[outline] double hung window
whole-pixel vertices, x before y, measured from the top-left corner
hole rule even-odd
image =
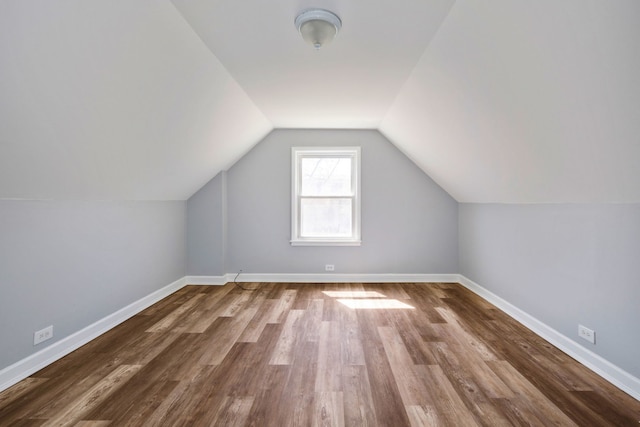
[[[360,147],[293,147],[292,152],[292,245],[360,245]]]

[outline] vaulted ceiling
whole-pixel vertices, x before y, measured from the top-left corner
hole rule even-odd
[[[274,128],[370,128],[378,129],[458,201],[519,203],[558,202],[640,202],[640,3],[635,0],[490,1],[454,0],[352,0],[346,3],[333,0],[172,0],[126,0],[70,1],[0,0],[0,198],[154,200],[184,200],[220,171],[228,168]],[[343,28],[334,43],[317,52],[301,40],[292,23],[297,13],[310,6],[331,9],[342,18]]]

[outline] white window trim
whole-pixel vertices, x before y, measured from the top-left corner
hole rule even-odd
[[[361,172],[360,163],[361,151],[360,147],[292,147],[292,170],[291,174],[292,178],[291,219],[291,238],[290,242],[292,246],[361,246],[361,213],[360,202],[361,194],[360,190]],[[301,181],[299,174],[301,159],[307,156],[315,156],[338,157],[350,156],[354,159],[353,164],[355,168],[352,172],[354,195],[353,193],[354,204],[352,214],[353,236],[341,238],[340,237],[320,238],[316,237],[310,238],[301,237],[299,232],[300,228],[300,199],[299,192]]]

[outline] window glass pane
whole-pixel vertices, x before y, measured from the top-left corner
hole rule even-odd
[[[351,157],[303,157],[301,160],[301,194],[309,196],[343,196],[352,194],[351,171]]]
[[[300,231],[301,237],[352,237],[352,201],[350,198],[334,199],[317,199],[301,198],[301,220]]]

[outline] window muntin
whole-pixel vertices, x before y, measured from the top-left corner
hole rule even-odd
[[[360,245],[360,216],[359,183],[360,147],[293,147],[292,152],[292,245]]]

